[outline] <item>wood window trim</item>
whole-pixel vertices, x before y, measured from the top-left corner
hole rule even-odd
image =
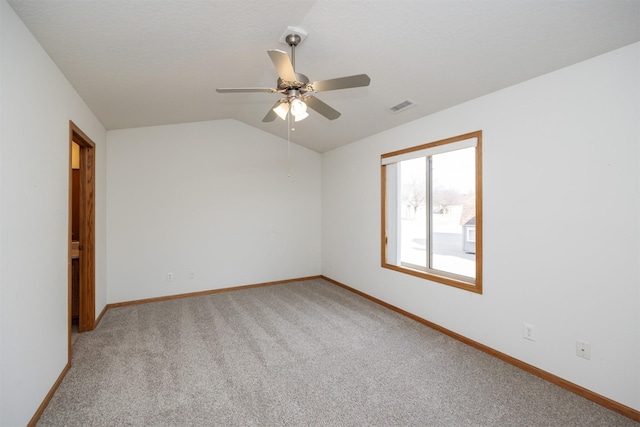
[[[483,249],[483,223],[482,214],[483,210],[482,201],[482,130],[472,132],[388,153],[381,154],[381,160],[387,158],[469,139],[476,138],[477,142],[475,154],[476,171],[475,175],[476,207],[476,275],[474,283],[442,275],[434,274],[428,271],[416,270],[387,262],[387,247],[388,243],[387,228],[387,165],[381,164],[381,230],[381,267],[407,274],[424,279],[476,293],[482,294],[483,286]]]

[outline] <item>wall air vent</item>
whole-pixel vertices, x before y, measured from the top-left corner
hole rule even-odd
[[[392,113],[397,113],[412,107],[416,105],[416,102],[413,101],[409,99],[406,99],[398,104],[390,107],[387,109]]]

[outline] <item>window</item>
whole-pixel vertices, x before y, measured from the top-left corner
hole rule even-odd
[[[382,266],[391,269],[445,284],[480,293],[482,289],[482,243],[481,130],[407,149],[381,155],[382,197]]]

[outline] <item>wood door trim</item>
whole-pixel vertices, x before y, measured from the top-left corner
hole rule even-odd
[[[80,275],[78,328],[80,332],[93,330],[95,326],[95,143],[80,129],[73,122],[69,120],[69,147],[70,151],[74,142],[80,146],[80,197],[79,218],[80,224],[79,231],[81,254],[79,259],[80,267]],[[69,299],[69,356],[71,352],[71,252],[72,248],[71,225],[72,218],[71,205],[71,200],[69,200],[69,256],[68,277]],[[70,186],[69,199],[71,199],[72,171],[70,152],[69,166],[69,174]]]

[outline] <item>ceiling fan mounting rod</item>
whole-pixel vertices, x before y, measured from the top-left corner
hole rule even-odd
[[[291,62],[294,69],[295,71],[295,47],[300,43],[301,39],[301,37],[297,34],[290,34],[284,39],[291,48]]]

